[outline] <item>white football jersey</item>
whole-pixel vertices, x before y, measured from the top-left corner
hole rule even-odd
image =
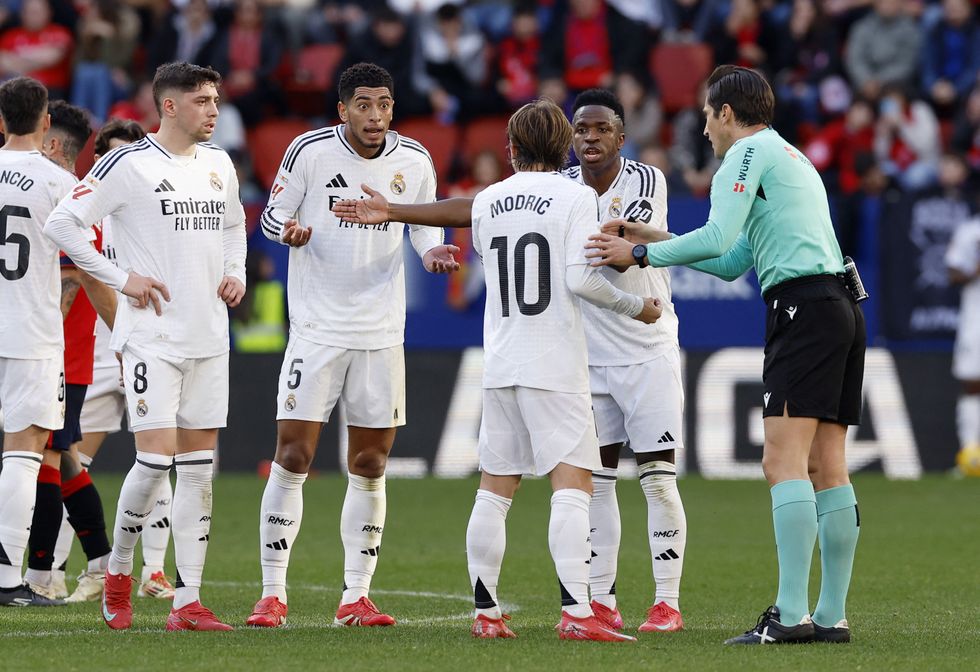
[[[671,299],[670,275],[667,268],[640,268],[632,265],[624,274],[608,268],[601,269],[606,279],[622,291],[643,297],[660,298],[664,312],[655,324],[645,324],[630,317],[609,312],[584,301],[582,307],[589,352],[589,364],[595,366],[616,366],[636,364],[656,358],[667,348],[678,348],[678,321]],[[621,157],[620,171],[607,191],[599,196],[600,218],[602,222],[620,218],[652,224],[659,230],[667,231],[667,193],[665,176],[658,168]],[[565,175],[582,184],[581,167],[565,169]]]
[[[948,268],[956,270],[970,277],[980,272],[980,218],[974,218],[961,224],[955,229],[949,246],[945,255],[945,263]],[[974,278],[963,286],[960,305],[959,332],[976,333],[980,328],[980,278]]]
[[[50,213],[65,194],[71,190],[76,178],[46,158],[38,151],[0,151],[0,357],[23,359],[44,359],[61,356],[64,346],[62,322],[59,251],[57,245],[42,233],[42,229]]]
[[[199,143],[194,156],[173,156],[150,135],[140,141],[109,151],[58,206],[55,216],[68,214],[82,227],[112,216],[112,243],[126,263],[124,270],[161,280],[169,289],[171,302],[162,302],[162,316],[157,316],[151,306],[140,310],[127,299],[120,300],[110,344],[118,352],[130,341],[154,352],[181,358],[205,358],[219,355],[229,350],[227,307],[216,293],[224,275],[237,277],[244,282],[245,245],[244,210],[239,199],[238,181],[234,165],[224,150],[208,143]]]
[[[111,330],[99,316],[96,320],[95,333],[95,344],[93,369],[118,368],[119,363],[114,352],[110,346],[111,336]],[[116,266],[120,266],[117,251],[111,240],[111,217],[106,217],[97,226],[102,226],[102,255]],[[117,299],[120,304],[129,300],[125,296],[117,293]]]
[[[487,290],[484,324],[484,388],[519,386],[571,393],[589,392],[588,356],[579,299],[566,286],[566,267],[589,264],[584,246],[598,226],[598,200],[594,190],[562,177],[560,173],[519,172],[499,183],[492,185],[475,196],[472,207],[472,233],[474,248],[483,260]],[[615,316],[606,310],[603,320]]]
[[[385,145],[378,156],[365,160],[346,141],[343,124],[306,133],[296,138],[285,153],[266,208],[260,220],[264,234],[271,239],[280,241],[284,222],[295,217],[302,226],[314,229],[306,246],[289,248],[288,299],[291,332],[316,343],[349,349],[376,350],[403,344],[406,307],[403,253],[404,223],[393,222],[375,225],[347,223],[334,215],[330,208],[340,199],[363,198],[362,182],[382,192],[389,201],[400,203],[426,203],[435,200],[436,178],[431,157],[420,143],[391,131],[387,133]],[[410,226],[410,238],[420,256],[443,241],[441,228]]]

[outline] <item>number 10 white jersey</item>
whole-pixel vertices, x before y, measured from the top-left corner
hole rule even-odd
[[[588,236],[598,229],[598,201],[595,191],[555,173],[520,172],[476,194],[472,208],[472,233],[475,249],[484,261],[487,295],[484,323],[484,388],[519,386],[571,393],[589,392],[587,348],[578,298],[566,287],[566,267],[589,264],[584,249]]]
[[[60,297],[60,265],[57,245],[41,232],[47,217],[64,195],[70,191],[75,181],[74,176],[59,167],[37,151],[0,151],[0,357],[22,359],[45,359],[61,356],[64,346]]]

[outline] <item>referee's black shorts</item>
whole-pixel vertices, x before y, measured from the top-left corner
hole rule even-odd
[[[815,275],[790,279],[767,290],[764,295],[767,306],[766,339],[763,379],[765,391],[763,416],[782,416],[785,410],[791,417],[810,417],[847,425],[860,425],[862,406],[862,390],[866,345],[866,334],[863,313],[838,275]]]

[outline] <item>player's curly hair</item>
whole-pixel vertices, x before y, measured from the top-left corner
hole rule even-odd
[[[515,170],[530,170],[537,166],[549,171],[560,171],[567,163],[569,150],[573,137],[573,129],[561,108],[549,100],[539,99],[523,106],[511,116],[507,126],[507,135],[514,152],[512,160]]]
[[[756,70],[734,65],[721,65],[714,70],[707,80],[707,103],[716,118],[719,114],[723,105],[727,104],[731,107],[736,123],[741,126],[753,126],[759,124],[772,125],[775,103],[773,91],[766,79]]]
[[[3,119],[5,133],[12,135],[30,135],[36,131],[48,106],[48,96],[47,89],[38,81],[32,78],[22,76],[7,81],[0,86],[0,115]]]
[[[621,123],[625,126],[625,113],[622,105],[614,93],[606,89],[598,88],[593,88],[584,91],[577,96],[573,104],[572,112],[573,114],[583,107],[592,105],[605,107],[613,111],[618,117]]]
[[[162,116],[162,104],[164,97],[164,92],[175,90],[184,93],[198,90],[203,84],[213,84],[216,88],[220,86],[222,79],[220,74],[210,67],[197,65],[185,62],[171,62],[159,66],[155,73],[152,84],[153,97],[158,113]]]
[[[348,104],[353,96],[354,92],[358,87],[377,88],[386,87],[393,98],[394,96],[393,79],[386,69],[372,63],[360,62],[345,69],[339,78],[338,87],[338,95],[341,102]]]
[[[51,119],[51,130],[61,133],[63,147],[62,151],[68,162],[74,163],[92,132],[92,128],[86,113],[80,108],[72,105],[63,100],[50,101],[48,109]]]
[[[110,142],[114,139],[119,139],[129,143],[139,141],[147,134],[138,122],[132,120],[118,119],[111,119],[99,130],[94,142],[94,153],[101,157],[110,152]]]

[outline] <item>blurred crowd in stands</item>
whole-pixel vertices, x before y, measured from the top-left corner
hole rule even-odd
[[[468,126],[490,118],[502,121],[518,105],[542,95],[568,106],[578,91],[597,86],[615,89],[625,107],[628,140],[623,154],[659,166],[667,175],[672,194],[706,195],[716,163],[702,135],[703,80],[716,63],[728,62],[758,68],[770,78],[777,95],[776,129],[806,152],[841,201],[893,187],[907,192],[947,187],[951,180],[966,189],[980,183],[980,25],[970,0],[542,0],[538,2],[409,0],[5,0],[0,8],[0,79],[27,73],[44,82],[53,94],[89,109],[96,125],[113,116],[135,119],[151,130],[158,123],[148,83],[157,65],[175,59],[214,66],[225,77],[222,114],[216,139],[243,164],[247,178],[260,144],[249,141],[264,129],[290,119],[289,131],[335,121],[337,71],[356,61],[372,61],[390,70],[395,82],[396,124],[414,121],[425,145],[447,137],[453,144],[439,154],[440,194],[472,192],[474,186],[504,173],[502,135],[493,147],[462,147]],[[260,200],[267,185],[258,170],[243,196]]]

